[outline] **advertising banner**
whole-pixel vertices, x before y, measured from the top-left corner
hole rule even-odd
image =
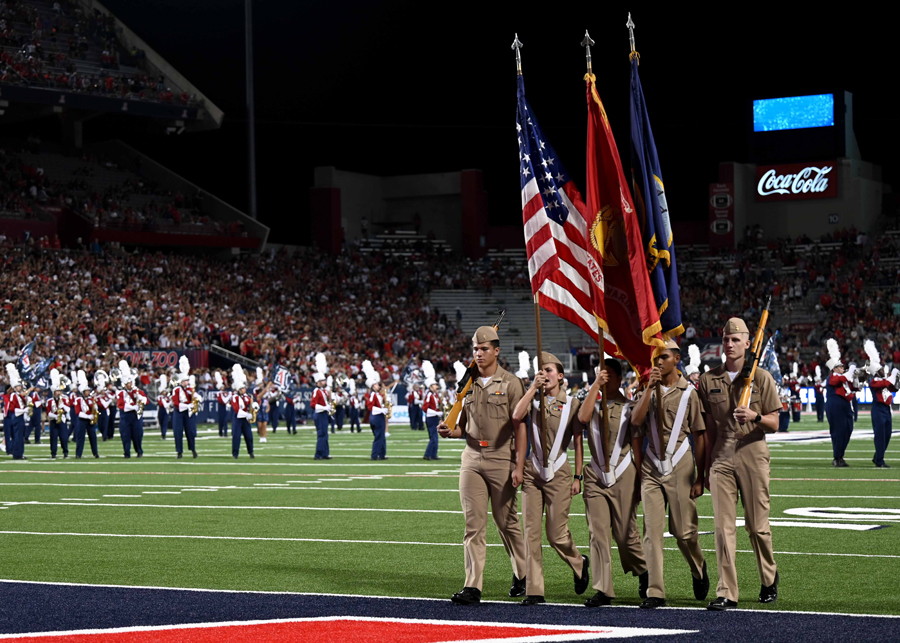
[[[823,161],[823,162],[776,165],[758,165],[756,169],[756,201],[769,202],[791,200],[832,198],[838,196],[838,169],[835,161]]]

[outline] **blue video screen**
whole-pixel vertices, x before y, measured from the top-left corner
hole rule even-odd
[[[834,94],[821,94],[817,95],[799,96],[757,100],[753,100],[753,124],[755,132],[773,131],[806,128],[826,127],[834,125]]]

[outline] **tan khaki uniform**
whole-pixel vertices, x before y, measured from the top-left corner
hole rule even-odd
[[[682,377],[667,391],[662,390],[663,426],[661,430],[656,426],[657,400],[655,391],[651,392],[652,397],[646,418],[640,429],[649,440],[642,467],[641,496],[644,518],[643,550],[646,556],[649,575],[648,597],[665,598],[663,563],[666,508],[668,503],[669,529],[690,568],[693,578],[702,579],[704,559],[698,537],[698,515],[695,501],[689,496],[695,480],[695,465],[688,435],[702,433],[705,428],[699,396],[689,382]],[[679,430],[673,434],[673,427],[681,415]]]
[[[745,514],[745,527],[756,555],[761,584],[767,586],[773,585],[776,571],[769,520],[770,503],[769,488],[769,452],[763,430],[759,425],[751,424],[753,430],[743,440],[737,438],[742,432],[733,415],[741,394],[742,382],[739,373],[734,384],[723,365],[702,375],[698,384],[704,414],[710,414],[716,423],[716,437],[712,452],[709,480],[715,519],[715,539],[719,580],[716,595],[737,602],[739,595],[735,560],[736,540],[736,508],[739,491]],[[773,379],[769,373],[761,369],[756,370],[749,409],[763,415],[782,409]]]
[[[531,436],[532,452],[525,466],[523,490],[523,510],[527,566],[526,594],[544,596],[544,583],[542,549],[542,527],[544,511],[546,506],[546,530],[548,543],[579,577],[583,570],[582,556],[576,547],[568,526],[573,478],[567,450],[575,431],[584,431],[584,426],[576,419],[581,402],[573,397],[568,399],[565,391],[561,390],[556,398],[545,400],[545,422],[541,422],[537,408],[532,414]],[[544,470],[542,455],[549,455],[548,467]],[[539,407],[539,402],[535,401],[535,407]],[[561,425],[565,414],[565,424]]]
[[[599,471],[606,471],[599,448],[601,415],[599,403],[595,409],[587,435],[592,458],[590,463],[584,467],[584,498],[588,528],[590,533],[591,563],[591,573],[593,577],[593,588],[603,592],[606,596],[615,597],[612,580],[611,546],[610,533],[617,544],[623,570],[638,576],[647,571],[636,520],[636,510],[641,498],[631,452],[632,429],[627,419],[622,424],[622,415],[631,405],[619,391],[608,401],[609,427],[609,442],[606,452],[615,456],[616,444],[621,445],[618,457],[612,459],[617,480],[612,486],[606,486]]]
[[[515,467],[514,432],[512,418],[513,410],[525,393],[520,380],[499,366],[490,381],[485,386],[477,374],[463,403],[460,419],[465,421],[466,447],[463,451],[459,485],[461,503],[465,518],[464,552],[466,576],[465,586],[481,590],[486,552],[486,533],[488,500],[494,521],[512,565],[514,575],[521,580],[526,573],[524,540],[517,510],[516,491],[510,479]]]

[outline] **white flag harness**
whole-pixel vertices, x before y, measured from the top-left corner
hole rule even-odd
[[[537,410],[532,411],[532,423],[533,440],[531,457],[533,466],[543,480],[547,482],[552,480],[556,471],[560,469],[567,460],[567,453],[559,454],[569,420],[573,398],[567,396],[563,407],[555,440],[551,449],[548,460],[548,467],[543,467],[541,459],[536,455],[540,453],[543,457],[543,448],[541,442]],[[540,405],[538,401],[533,401],[535,409],[539,409]]]
[[[591,465],[594,471],[598,476],[602,486],[608,488],[613,486],[632,462],[632,457],[626,457],[610,472],[606,472],[606,466],[601,447],[596,454],[592,454]],[[619,458],[624,444],[625,428],[629,420],[632,407],[630,403],[624,406],[621,413],[619,432],[611,456],[611,462],[617,462]],[[602,444],[599,422],[599,403],[590,426],[594,439],[594,443],[598,445]]]
[[[689,385],[681,397],[671,433],[666,447],[664,460],[660,461],[651,450],[647,449],[646,454],[657,468],[661,475],[668,476],[673,472],[675,467],[691,446],[689,440],[685,439],[677,452],[675,450],[689,401],[694,393],[694,387]],[[656,452],[660,454],[660,429],[657,425],[656,414],[650,413],[651,434]],[[661,400],[657,400],[657,404],[661,404]]]

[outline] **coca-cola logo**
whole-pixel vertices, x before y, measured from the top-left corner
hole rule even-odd
[[[820,167],[808,166],[798,172],[782,174],[777,173],[775,168],[770,169],[761,176],[758,183],[757,191],[760,196],[779,195],[794,195],[824,193],[829,189],[829,179],[826,175],[833,170],[833,166],[824,166]]]

